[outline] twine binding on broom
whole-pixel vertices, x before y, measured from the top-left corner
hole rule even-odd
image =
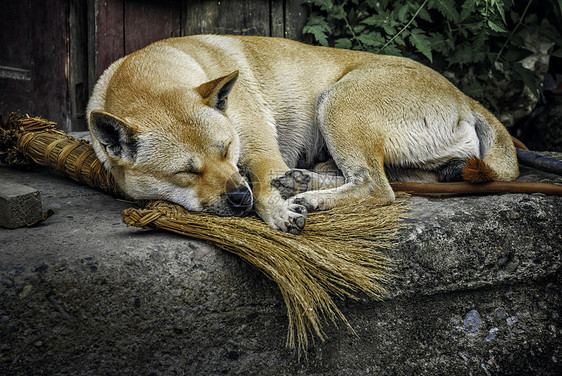
[[[394,248],[405,216],[406,207],[404,199],[399,199],[395,204],[383,207],[377,206],[368,198],[354,204],[328,211],[309,214],[306,230],[300,235],[286,234],[272,229],[256,217],[220,217],[204,213],[189,212],[180,206],[162,201],[153,201],[140,208],[129,208],[122,213],[126,225],[165,230],[209,242],[242,258],[259,269],[278,284],[286,304],[289,322],[287,344],[291,348],[298,347],[299,356],[308,346],[309,335],[324,340],[323,321],[340,319],[351,328],[344,315],[338,308],[332,297],[359,299],[362,294],[379,300],[384,292],[384,286],[393,263],[379,251]],[[117,187],[110,173],[106,171],[96,157],[92,147],[86,142],[75,139],[55,129],[55,123],[39,118],[23,117],[13,114],[5,121],[0,118],[0,162],[24,166],[33,163],[54,168],[80,183],[99,188],[118,197],[125,196]]]
[[[118,197],[126,198],[125,194],[117,187],[111,174],[107,172],[97,158],[91,145],[86,141],[76,139],[56,129],[56,123],[37,117],[32,118],[28,116],[23,117],[16,114],[11,114],[6,121],[0,117],[0,162],[22,167],[28,167],[34,164],[53,168],[74,180],[86,185],[100,189]]]

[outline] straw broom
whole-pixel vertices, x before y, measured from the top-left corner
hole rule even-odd
[[[27,167],[33,164],[50,167],[66,175],[73,180],[92,187],[98,188],[118,197],[126,197],[116,185],[112,176],[103,168],[102,163],[98,160],[92,147],[87,141],[75,139],[56,129],[56,123],[39,118],[21,117],[16,114],[11,114],[6,121],[0,116],[0,161],[12,165]]]
[[[204,213],[194,213],[172,203],[161,201],[150,202],[140,209],[132,208],[123,211],[123,220],[127,225],[162,229],[213,243],[223,249],[239,256],[262,271],[278,284],[286,304],[289,322],[287,344],[291,348],[298,347],[299,355],[307,348],[310,334],[324,340],[323,323],[327,319],[333,321],[339,318],[349,326],[348,322],[331,297],[358,299],[363,294],[380,300],[392,263],[379,251],[392,249],[396,243],[406,209],[405,200],[399,199],[395,204],[383,207],[377,206],[368,198],[355,204],[309,215],[306,228],[300,235],[286,234],[272,229],[256,217],[220,217]],[[55,128],[56,124],[40,118],[21,117],[12,113],[6,121],[0,118],[0,161],[16,165],[27,165],[31,162],[56,169],[72,179],[119,197],[124,196],[115,183],[110,173],[105,170],[87,142],[74,139]]]

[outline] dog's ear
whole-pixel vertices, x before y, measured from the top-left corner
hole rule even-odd
[[[235,83],[238,77],[239,73],[238,71],[234,71],[233,73],[205,83],[201,85],[197,88],[198,93],[204,98],[204,102],[208,105],[222,111],[226,110],[227,106],[227,98]]]
[[[117,159],[122,159],[135,160],[137,153],[137,141],[135,127],[124,120],[116,116],[103,111],[92,111],[90,118],[90,128],[93,135],[102,145],[110,157]]]

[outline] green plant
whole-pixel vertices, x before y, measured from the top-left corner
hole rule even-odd
[[[409,57],[422,62],[441,72],[447,72],[446,76],[468,95],[495,107],[495,100],[486,88],[486,84],[492,79],[510,78],[516,84],[527,85],[537,97],[542,95],[541,81],[535,74],[522,66],[519,61],[531,52],[525,48],[520,32],[526,29],[539,33],[555,43],[552,55],[562,57],[562,37],[559,30],[562,10],[562,0],[543,0],[533,7],[533,0],[522,1],[504,0],[465,0],[461,1],[447,0],[400,0],[396,1],[382,0],[307,0],[310,10],[310,15],[302,33],[311,35],[321,45]]]

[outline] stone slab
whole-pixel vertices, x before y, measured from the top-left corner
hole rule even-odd
[[[1,179],[0,182],[0,226],[11,229],[30,225],[34,224],[41,219],[43,215],[42,211],[41,196],[39,191],[35,189],[13,181],[8,181]]]

